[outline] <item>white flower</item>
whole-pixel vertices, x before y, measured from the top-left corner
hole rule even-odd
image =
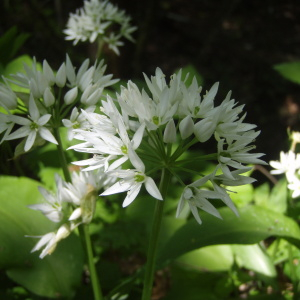
[[[82,172],[78,173],[74,172],[72,174],[72,182],[66,182],[64,190],[66,194],[65,201],[70,202],[74,204],[79,207],[75,209],[69,218],[70,221],[79,219],[80,216],[82,223],[90,223],[93,217],[95,210],[96,204],[97,194],[100,189],[106,182],[106,178],[105,174],[102,169],[97,172]]]
[[[103,130],[103,128],[93,128],[92,131],[77,130],[78,135],[76,137],[77,139],[81,139],[85,141],[84,143],[70,147],[69,149],[74,149],[81,152],[93,153],[95,156],[91,159],[73,163],[79,165],[84,165],[86,164],[92,166],[85,170],[90,170],[98,168],[105,167],[105,171],[113,170],[119,167],[129,159],[129,151],[137,149],[141,142],[145,127],[143,123],[135,133],[131,140],[130,139],[127,132],[126,127],[122,119],[122,117],[114,107],[112,101],[111,103],[108,98],[108,103],[103,103],[106,108],[106,113],[109,115],[113,114],[112,120],[111,120],[116,132],[118,133],[119,137]],[[108,162],[113,160],[116,159],[109,167]]]
[[[123,202],[123,207],[127,206],[133,202],[137,196],[143,184],[144,184],[147,191],[151,196],[159,200],[163,200],[162,196],[154,181],[151,177],[145,175],[145,165],[140,161],[135,164],[141,168],[132,170],[120,170],[111,172],[110,176],[111,175],[121,179],[114,184],[103,192],[101,196],[109,195],[123,192],[127,191],[127,195]]]
[[[270,166],[274,168],[274,170],[271,170],[271,174],[276,174],[274,175],[285,173],[287,178],[289,182],[293,181],[294,175],[296,171],[296,170],[300,168],[300,154],[296,154],[292,151],[287,152],[289,153],[280,152],[280,161],[270,161]]]
[[[292,182],[288,184],[288,189],[291,189],[289,190],[293,191],[292,196],[292,198],[296,198],[300,196],[300,181],[296,176],[292,176],[294,177],[289,179],[292,180],[289,182]]]
[[[87,128],[89,123],[88,123],[84,114],[80,114],[77,108],[78,107],[74,107],[71,113],[70,119],[63,119],[62,122],[64,126],[68,128],[68,139],[71,140],[74,138],[74,133],[75,135],[74,129],[79,129],[79,128],[83,129]],[[92,106],[88,108],[85,110],[88,112],[93,112],[95,108],[96,107]]]
[[[119,51],[118,47],[122,46],[125,44],[121,41],[120,40],[121,36],[119,35],[115,35],[112,31],[108,37],[104,37],[103,39],[108,45],[109,49],[113,50],[117,55],[120,55],[120,51]]]
[[[71,232],[71,228],[70,228],[65,224],[64,224],[56,231],[58,232],[51,232],[44,235],[45,236],[40,236],[40,240],[39,241],[34,247],[31,251],[32,252],[33,252],[40,250],[43,246],[44,248],[39,257],[42,259],[43,258],[47,255],[49,255],[53,253],[56,248],[58,242],[67,237],[68,237]]]
[[[246,167],[242,164],[267,164],[258,158],[265,154],[259,153],[249,153],[249,151],[256,147],[247,145],[254,140],[254,139],[260,132],[249,131],[240,135],[238,139],[232,142],[226,142],[226,139],[220,138],[216,135],[218,142],[218,157],[219,165],[223,172],[226,177],[230,179],[235,179],[231,172],[229,168],[230,167],[237,169],[243,169]]]
[[[23,126],[18,129],[9,135],[4,139],[11,140],[25,137],[27,136],[26,142],[24,148],[26,152],[32,148],[38,133],[43,139],[52,143],[57,144],[56,140],[50,131],[45,126],[51,118],[51,114],[46,114],[41,116],[34,99],[31,94],[29,102],[29,119],[13,115],[10,115],[10,121]]]
[[[57,223],[61,221],[63,217],[62,208],[62,203],[64,200],[63,182],[60,176],[56,175],[55,179],[56,183],[56,193],[55,195],[51,193],[44,188],[42,187],[38,187],[38,188],[40,192],[43,196],[45,200],[45,203],[29,205],[28,207],[34,210],[36,210],[40,211],[50,220]]]
[[[220,199],[221,195],[217,192],[197,188],[204,185],[207,181],[211,179],[212,173],[200,179],[185,187],[182,194],[177,207],[176,217],[179,216],[184,206],[185,202],[187,202],[192,213],[198,223],[201,224],[202,222],[198,212],[198,208],[199,208],[215,216],[216,217],[221,218],[221,217],[218,211],[207,199]]]

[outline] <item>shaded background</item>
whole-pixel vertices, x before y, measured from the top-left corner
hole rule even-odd
[[[288,149],[287,127],[300,130],[299,121],[300,86],[283,79],[272,67],[279,63],[300,60],[300,2],[288,0],[234,0],[230,1],[222,0],[143,0],[117,1],[112,2],[132,16],[132,24],[140,28],[134,34],[136,44],[126,41],[119,57],[112,53],[106,53],[109,72],[113,72],[115,76],[124,79],[142,78],[142,71],[151,76],[159,66],[168,76],[179,68],[192,64],[204,78],[203,88],[208,90],[214,82],[220,81],[220,87],[217,99],[222,100],[229,90],[233,90],[233,96],[239,103],[246,104],[247,117],[246,121],[257,124],[262,132],[257,141],[257,152],[264,152],[266,161],[279,158],[279,151]],[[0,6],[0,35],[12,26],[17,25],[20,32],[29,33],[30,37],[18,54],[28,54],[36,57],[39,62],[46,58],[52,67],[58,67],[65,58],[65,52],[69,54],[75,64],[80,64],[88,55],[92,55],[94,50],[90,45],[82,44],[73,47],[71,42],[65,41],[63,32],[69,13],[84,5],[82,1],[36,0],[2,0]]]

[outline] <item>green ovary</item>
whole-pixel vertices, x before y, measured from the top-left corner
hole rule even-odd
[[[34,122],[33,121],[30,125],[30,129],[33,130],[37,130],[39,128],[38,124],[37,124]]]
[[[155,125],[159,125],[159,117],[158,116],[154,116],[153,115],[152,120]]]
[[[143,182],[145,178],[145,176],[140,174],[137,174],[134,176],[135,182]]]
[[[122,153],[127,154],[128,154],[128,148],[124,145],[120,147],[122,148],[121,149]]]
[[[197,105],[194,109],[194,115],[197,115],[200,110],[200,107],[198,106]]]

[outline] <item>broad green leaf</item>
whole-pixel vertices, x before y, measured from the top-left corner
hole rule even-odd
[[[250,203],[253,199],[254,188],[253,187],[251,184],[245,184],[247,185],[237,186],[233,186],[229,188],[231,192],[232,191],[235,193],[231,193],[230,196],[233,201],[237,207],[242,207]]]
[[[260,248],[258,244],[253,245],[220,245],[204,247],[187,253],[176,259],[176,263],[179,263],[183,267],[187,269],[202,271],[228,271],[232,266],[235,259],[239,267],[243,267],[250,270],[257,272],[266,276],[272,277],[276,277],[276,270],[268,254],[267,254]]]
[[[58,225],[51,222],[43,216],[40,212],[31,210],[27,206],[31,204],[40,203],[42,198],[37,188],[40,183],[30,179],[6,176],[1,176],[0,182],[0,268],[7,271],[8,276],[31,291],[41,296],[56,297],[59,295],[68,297],[72,295],[74,289],[80,282],[83,263],[83,255],[80,241],[75,235],[71,236],[67,239],[59,244],[57,248],[51,256],[46,257],[42,260],[38,258],[38,253],[29,253],[38,239],[30,238],[25,235],[34,236],[43,235],[56,229]]]
[[[274,66],[274,69],[280,73],[283,77],[289,80],[298,84],[300,84],[300,62],[298,61],[294,62],[293,62],[278,64]]]
[[[232,267],[234,260],[233,252],[230,245],[216,245],[214,246],[210,246],[201,248],[187,253],[183,255],[176,259],[176,263],[182,267],[188,270],[209,271],[228,271]]]
[[[248,269],[269,277],[276,277],[276,271],[272,261],[268,255],[262,250],[258,244],[253,245],[233,245],[231,246],[237,262],[238,266]]]
[[[284,213],[286,212],[287,208],[287,182],[285,178],[284,178],[277,182],[277,183],[272,190],[270,195],[269,202],[269,206],[268,208],[277,212]]]
[[[269,197],[270,193],[270,187],[268,183],[267,182],[255,188],[254,193],[254,199],[253,199],[256,205],[266,207],[268,206]]]
[[[165,245],[161,249],[159,255],[159,264],[167,263],[188,252],[205,246],[221,244],[254,244],[271,236],[278,236],[286,238],[299,245],[300,235],[299,227],[295,221],[290,218],[283,215],[260,207],[252,206],[247,206],[239,210],[240,217],[236,217],[228,208],[222,208],[219,210],[223,220],[218,219],[203,212],[201,217],[204,224],[200,225],[194,220],[190,220],[184,225],[178,229]]]

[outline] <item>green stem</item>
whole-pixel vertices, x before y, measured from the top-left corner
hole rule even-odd
[[[171,177],[171,173],[167,169],[163,169],[159,189],[164,200],[162,201],[156,201],[156,203],[153,220],[152,229],[149,242],[146,267],[145,274],[143,292],[142,296],[142,300],[151,300],[152,289],[154,278],[155,267],[158,242],[159,234],[161,226],[163,214],[163,209],[166,198],[169,182]]]
[[[70,173],[68,169],[68,166],[67,161],[62,143],[61,136],[60,138],[59,128],[54,128],[54,134],[56,139],[58,143],[57,147],[59,156],[60,162],[64,175],[64,177],[67,182],[71,182],[71,178]]]
[[[104,47],[104,42],[102,38],[100,38],[102,37],[98,38],[97,43],[97,49],[96,56],[96,60],[100,59],[102,53],[103,45]]]
[[[99,283],[99,281],[98,277],[93,258],[93,253],[91,240],[89,232],[89,228],[87,224],[83,224],[83,230],[85,241],[86,248],[88,260],[88,263],[90,275],[95,300],[100,300],[104,299],[102,293]]]
[[[101,289],[96,270],[93,259],[93,254],[90,236],[89,233],[87,224],[83,224],[83,230],[79,230],[80,235],[83,240],[84,238],[85,244],[87,257],[90,275],[95,300],[102,300],[104,299],[102,295]],[[57,147],[58,151],[58,153],[61,165],[64,175],[64,177],[67,182],[71,182],[71,176],[69,171],[64,149],[62,143],[61,137],[59,132],[59,128],[55,128],[54,130],[54,134],[56,139],[58,143]]]

